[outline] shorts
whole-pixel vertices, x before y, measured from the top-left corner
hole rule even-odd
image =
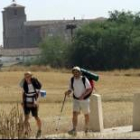
[[[81,110],[84,114],[89,114],[90,112],[90,99],[80,100],[73,99],[73,112],[79,112],[79,114]]]
[[[25,115],[29,115],[31,111],[33,117],[38,117],[38,107],[37,106],[35,107],[30,107],[24,106],[24,113]]]

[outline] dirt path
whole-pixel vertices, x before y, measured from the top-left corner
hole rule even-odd
[[[138,139],[140,138],[140,132],[132,132],[132,126],[126,126],[122,127],[116,127],[112,128],[104,129],[104,131],[100,133],[98,132],[88,132],[88,133],[86,136],[85,133],[81,131],[77,133],[77,136],[76,137],[72,136],[69,135],[65,133],[61,134],[48,135],[41,137],[44,139],[86,139],[84,138],[89,139],[135,139],[133,138]]]

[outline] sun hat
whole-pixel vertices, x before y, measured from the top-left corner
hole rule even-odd
[[[76,66],[72,68],[72,72],[75,70],[81,72],[80,67]]]
[[[24,73],[24,75],[28,75],[32,76],[33,74],[29,71],[28,71]]]

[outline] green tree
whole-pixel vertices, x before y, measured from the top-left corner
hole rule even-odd
[[[91,23],[80,28],[76,33],[72,44],[69,49],[69,52],[71,52],[69,59],[69,63],[72,65],[80,65],[78,66],[94,69],[106,70],[119,68],[120,69],[125,68],[140,67],[139,60],[140,62],[140,31],[140,16],[139,12],[133,15],[130,11],[126,12],[122,11],[123,12],[115,11],[114,12],[110,12],[110,17],[106,20],[103,22],[91,22]]]
[[[51,36],[53,37],[48,37],[45,39],[44,40],[41,44],[40,42],[40,47],[42,50],[40,61],[41,64],[49,65],[53,67],[60,67],[64,66],[65,62],[65,53],[67,46],[67,44],[61,37],[57,36]]]

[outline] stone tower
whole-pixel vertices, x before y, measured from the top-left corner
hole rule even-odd
[[[13,0],[12,4],[9,6],[4,8],[4,11],[2,11],[3,15],[3,44],[4,48],[8,49],[19,48],[23,48],[24,46],[24,22],[26,22],[26,15],[24,10],[25,8],[26,7],[16,4],[17,3]]]

